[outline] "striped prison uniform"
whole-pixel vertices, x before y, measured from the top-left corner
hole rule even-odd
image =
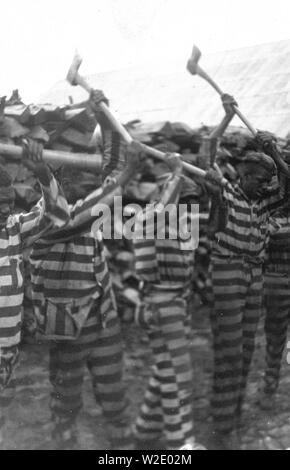
[[[23,250],[31,245],[42,234],[53,227],[63,227],[69,218],[69,209],[66,201],[55,179],[51,178],[49,186],[42,186],[42,198],[36,206],[32,208],[31,212],[16,214],[9,217],[5,227],[0,229],[0,420],[4,419],[5,411],[15,395],[15,379],[14,370],[17,364],[18,352],[18,346],[20,341],[22,312],[22,305],[24,293],[23,276]]]
[[[175,239],[166,238],[168,231],[168,220],[165,226],[165,239],[159,239],[156,229],[156,217],[168,203],[177,203],[182,180],[179,175],[172,175],[165,185],[161,194],[160,203],[151,204],[144,210],[137,213],[133,242],[137,275],[144,284],[144,294],[143,303],[136,315],[137,322],[144,327],[148,335],[153,354],[154,364],[152,373],[140,412],[135,424],[136,438],[141,441],[152,441],[159,438],[165,438],[167,447],[171,449],[177,449],[193,438],[192,395],[192,368],[190,350],[190,319],[188,315],[188,289],[192,276],[194,258],[191,239],[184,241],[180,240],[175,233]],[[147,220],[149,227],[148,233],[155,235],[151,237],[141,236]]]
[[[266,368],[264,377],[265,385],[265,393],[272,394],[277,390],[279,382],[281,363],[286,341],[290,316],[290,219],[289,215],[280,214],[276,220],[281,227],[276,233],[271,236],[265,264],[265,303],[266,311],[265,324],[266,346]]]
[[[122,382],[123,354],[120,326],[105,255],[101,232],[92,233],[91,228],[93,220],[92,214],[98,205],[110,203],[115,195],[120,194],[120,188],[117,184],[95,190],[84,201],[79,201],[71,209],[71,220],[68,227],[38,241],[35,245],[30,258],[32,270],[32,293],[36,318],[39,330],[45,338],[57,340],[50,349],[50,378],[53,389],[51,397],[51,408],[56,430],[72,429],[82,404],[81,391],[86,366],[91,374],[95,397],[100,404],[111,430],[111,438],[124,440],[129,431],[126,400]]]
[[[262,271],[262,265],[271,230],[273,231],[279,226],[270,218],[271,214],[283,200],[283,194],[277,186],[263,198],[254,202],[249,200],[238,185],[232,186],[229,182],[223,190],[223,199],[228,203],[228,219],[224,230],[216,233],[212,245],[212,254],[210,268],[210,277],[212,305],[211,318],[214,352],[214,367],[212,409],[215,430],[222,432],[229,432],[235,427],[235,421],[239,418],[244,398],[248,374],[255,345],[255,336],[259,319],[261,314],[263,282]]]

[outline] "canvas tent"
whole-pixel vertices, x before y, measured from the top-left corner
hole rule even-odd
[[[203,124],[216,125],[223,115],[218,96],[201,78],[189,76],[184,61],[177,60],[166,64],[161,64],[153,69],[146,66],[100,73],[86,77],[93,87],[103,89],[110,98],[112,108],[116,111],[123,123],[136,119],[146,122],[165,121],[182,121],[195,128]],[[242,111],[257,128],[271,131],[284,138],[290,130],[290,40],[278,42],[260,45],[206,55],[202,57],[201,64],[214,78],[223,90],[235,96]],[[85,99],[85,92],[77,87],[73,88],[63,80],[57,83],[46,93],[40,97],[40,101],[56,104],[66,104],[71,96],[76,101]],[[236,118],[234,124],[240,124]]]

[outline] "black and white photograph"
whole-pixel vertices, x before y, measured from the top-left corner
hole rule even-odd
[[[111,465],[194,464],[194,451],[290,450],[290,191],[290,0],[11,0],[1,5],[0,142],[0,450],[93,451],[95,465]]]

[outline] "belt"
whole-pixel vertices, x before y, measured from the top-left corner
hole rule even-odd
[[[242,256],[236,255],[232,255],[226,256],[228,255],[222,256],[224,255],[218,255],[214,254],[213,256],[212,254],[212,259],[222,260],[226,261],[227,260],[231,261],[232,260],[241,261],[250,264],[258,265],[262,265],[264,262],[263,258],[257,257],[246,255],[240,255]]]
[[[290,275],[290,264],[288,268],[283,266],[279,266],[269,265],[270,266],[265,266],[265,274],[277,273],[278,274],[286,274]]]
[[[164,283],[160,284],[156,284],[144,282],[140,282],[139,288],[141,292],[146,293],[154,290],[155,291],[181,291],[179,290],[185,291],[189,288],[190,284],[166,284]]]

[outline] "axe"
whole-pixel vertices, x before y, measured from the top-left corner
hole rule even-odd
[[[100,172],[102,167],[102,156],[99,154],[83,154],[66,152],[58,150],[51,150],[43,149],[43,160],[47,163],[62,165],[66,165],[75,167],[86,170],[93,170],[96,172]],[[0,154],[6,157],[10,157],[17,158],[21,159],[23,151],[22,147],[20,146],[2,143],[0,141]]]
[[[201,52],[198,47],[194,45],[193,47],[191,56],[187,63],[187,69],[191,75],[198,75],[209,83],[217,92],[221,96],[224,94],[220,87],[216,83],[199,65],[199,61],[201,56]],[[247,119],[241,112],[237,106],[233,105],[235,113],[252,133],[254,137],[257,135],[257,131]],[[288,166],[278,152],[274,148],[275,156],[275,161],[286,176],[290,178],[290,174]]]
[[[67,76],[67,80],[71,85],[76,86],[78,85],[85,89],[90,95],[92,91],[92,88],[87,82],[79,73],[79,68],[82,62],[82,58],[77,54],[76,54],[70,67]],[[110,122],[112,126],[121,136],[126,143],[130,144],[133,140],[131,136],[125,128],[118,120],[114,115],[107,105],[102,101],[99,106]],[[143,144],[142,145],[144,151],[149,155],[155,158],[166,162],[166,153],[160,151]],[[206,172],[203,170],[193,165],[189,164],[185,162],[182,162],[184,169],[190,173],[197,176],[205,177]],[[227,179],[223,179],[223,183],[226,184]]]
[[[220,87],[216,83],[199,65],[199,61],[201,56],[201,51],[194,44],[191,56],[187,63],[187,69],[191,75],[198,75],[209,83],[217,92],[221,96],[224,94]],[[250,131],[256,137],[257,131],[251,124],[247,119],[241,112],[237,106],[233,106],[234,110],[237,115]]]

